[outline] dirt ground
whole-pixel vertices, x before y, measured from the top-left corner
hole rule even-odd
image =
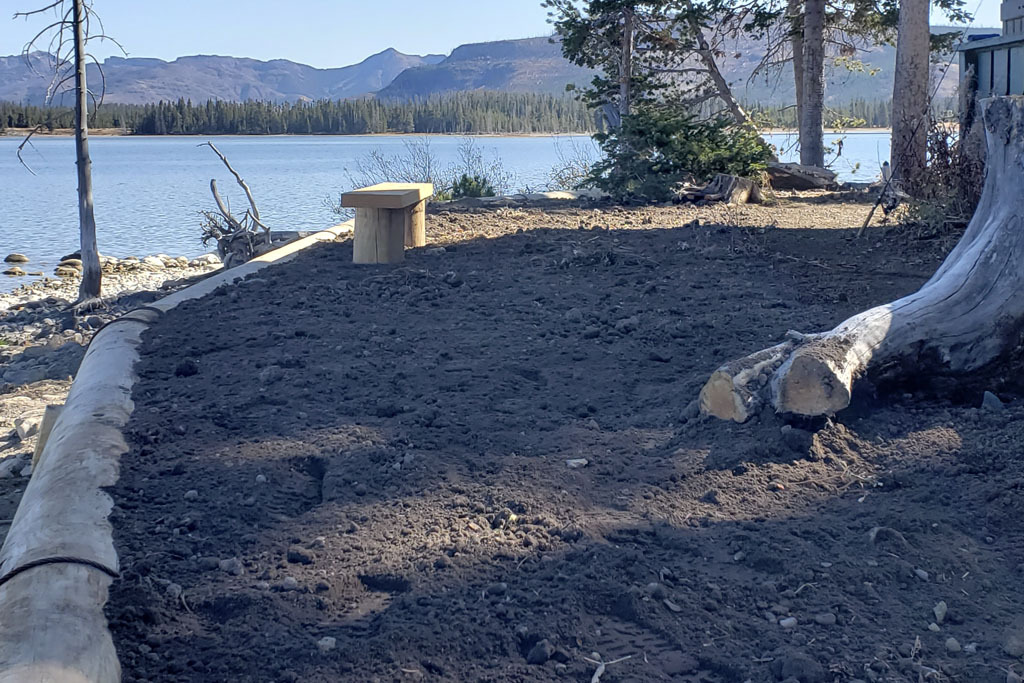
[[[917,288],[933,271],[943,248],[873,229],[864,240],[851,239],[869,206],[799,201],[781,207],[436,209],[429,216],[430,247],[409,251],[402,266],[353,267],[350,241],[325,245],[168,314],[147,336],[112,518],[123,570],[107,609],[127,681],[592,681],[603,660],[602,682],[649,681],[725,682],[944,681],[1003,683],[1024,669],[1024,617],[1018,590],[1024,563],[1022,404],[1004,391],[1005,407],[983,412],[974,389],[948,395],[861,390],[853,407],[831,420],[790,425],[769,414],[743,425],[697,418],[693,400],[718,364],[779,341],[788,330],[815,331]]]

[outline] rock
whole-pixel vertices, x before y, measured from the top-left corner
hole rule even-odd
[[[12,477],[15,472],[20,470],[24,466],[24,461],[17,456],[10,456],[0,462],[0,479],[4,479]]]
[[[831,613],[827,613],[823,614],[819,614],[814,617],[815,622],[820,625],[830,626],[836,624],[837,618],[835,614]]]
[[[936,623],[935,622],[931,622],[927,627],[929,631],[934,632],[939,632],[941,631],[941,627]]]
[[[639,327],[640,322],[638,316],[632,316],[623,319],[616,322],[615,326],[615,330],[624,334],[628,334],[635,330]]]
[[[1003,646],[1004,653],[1012,657],[1020,657],[1024,656],[1024,632],[1020,631],[1014,631],[1009,633],[1004,637]]]
[[[12,276],[16,277],[28,275],[22,268],[15,266],[2,271],[4,275]]]
[[[23,468],[22,468],[19,474],[23,477],[27,478],[31,477],[33,470],[33,465],[30,463]]]
[[[244,567],[241,561],[237,558],[231,558],[229,559],[221,560],[218,564],[219,569],[224,572],[236,576],[241,576],[244,572]]]
[[[945,647],[947,652],[953,654],[958,653],[962,651],[961,645],[956,638],[952,637],[948,637],[945,642]]]
[[[823,667],[816,661],[805,655],[797,653],[790,653],[776,657],[771,664],[771,670],[776,679],[782,681],[794,679],[800,683],[824,683],[826,679],[826,673]]]
[[[69,258],[61,261],[58,265],[58,267],[65,267],[72,268],[76,269],[80,271],[84,268],[83,263],[80,259],[74,258]]]
[[[915,568],[914,573],[917,577],[923,581],[928,581],[930,577],[929,573],[927,571],[920,568]]]
[[[322,653],[325,654],[336,649],[336,639],[333,637],[322,637],[317,643],[318,650]]]
[[[574,323],[578,323],[584,321],[584,314],[580,309],[576,308],[572,308],[565,313],[564,317],[567,322]]]
[[[551,658],[555,651],[554,647],[547,639],[543,639],[534,645],[529,652],[527,656],[527,663],[531,665],[541,665],[545,663]]]
[[[776,190],[795,190],[828,189],[836,185],[836,174],[830,170],[819,167],[792,163],[768,162],[766,171],[769,177],[771,187]]]
[[[287,561],[290,563],[297,564],[310,565],[314,563],[314,555],[308,550],[299,546],[291,546],[287,552]]]
[[[579,469],[587,466],[590,462],[585,458],[575,458],[566,460],[566,464],[569,469]]]
[[[788,448],[796,453],[807,454],[813,443],[813,434],[806,430],[795,428],[789,425],[784,425],[780,430],[783,441]]]
[[[198,374],[199,368],[196,362],[190,359],[187,359],[180,362],[176,367],[174,373],[178,377],[189,377]]]
[[[665,600],[668,596],[667,588],[663,584],[655,582],[647,584],[646,590],[651,597],[657,600]]]
[[[65,267],[58,266],[55,270],[55,275],[62,278],[67,278],[80,277],[81,275],[80,271],[74,268],[63,266]]]
[[[156,270],[162,270],[166,267],[162,259],[155,256],[146,256],[141,261],[143,265],[147,266],[151,269]]]
[[[181,596],[183,592],[183,589],[181,585],[171,582],[165,587],[165,591],[169,597],[173,600],[178,600]]]
[[[256,483],[259,484],[263,484],[267,483],[267,478],[266,476],[262,474],[258,474],[255,479]]]
[[[933,612],[937,624],[941,624],[944,622],[948,609],[947,605],[945,601],[941,601],[933,608]]]
[[[14,428],[20,440],[24,441],[38,433],[38,430],[41,423],[42,415],[33,415],[14,419]]]
[[[198,499],[199,495],[197,490],[187,490],[183,496],[184,500],[189,501],[193,501]]]
[[[485,590],[488,595],[497,596],[502,596],[506,594],[508,590],[508,584],[503,582],[499,582],[489,585]]]
[[[779,620],[779,625],[783,628],[788,630],[795,628],[798,624],[797,618],[792,617],[787,617]]]
[[[283,579],[281,586],[282,591],[295,591],[299,589],[299,585],[297,580],[294,577],[288,576]]]
[[[997,412],[1003,410],[1004,404],[996,395],[989,391],[984,391],[981,409],[990,412]]]
[[[258,377],[261,384],[268,385],[281,380],[284,376],[284,371],[280,366],[274,365],[270,365],[259,372]]]
[[[11,253],[5,257],[4,262],[9,263],[25,263],[29,262],[29,258],[23,254],[17,253]]]
[[[201,571],[212,571],[218,569],[220,562],[217,557],[208,556],[198,558],[197,563]]]

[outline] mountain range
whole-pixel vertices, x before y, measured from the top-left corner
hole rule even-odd
[[[585,85],[592,78],[592,71],[573,65],[562,57],[560,45],[546,37],[461,45],[449,55],[408,55],[389,48],[354,65],[324,70],[286,60],[259,61],[254,59],[203,55],[182,57],[170,62],[151,58],[109,58],[102,63],[107,101],[134,104],[187,99],[197,103],[212,99],[233,101],[260,100],[279,102],[327,99],[335,100],[366,96],[403,100],[455,91],[488,90],[492,91],[554,93],[564,92],[567,84]],[[864,70],[851,70],[837,65],[829,69],[827,102],[838,105],[855,99],[882,100],[891,97],[895,49],[887,44],[871,45],[858,56]],[[790,104],[794,97],[790,73],[769,77],[750,78],[764,48],[753,40],[738,40],[724,48],[720,66],[740,100],[770,105]],[[47,72],[47,54],[36,53],[26,56],[0,57],[0,100],[36,104],[44,103],[48,81],[38,74]],[[958,61],[953,60],[942,82],[938,92],[940,99],[953,95],[959,76]],[[99,70],[94,64],[89,74],[91,84],[99,81]],[[972,32],[989,32],[993,29],[976,29]]]

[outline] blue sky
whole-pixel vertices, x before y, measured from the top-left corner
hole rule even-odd
[[[391,46],[408,54],[447,53],[462,43],[546,35],[552,30],[539,0],[170,0],[93,0],[93,7],[104,21],[106,32],[121,41],[130,56],[170,59],[191,54],[216,54],[263,59],[283,58],[320,67],[333,67],[351,64]],[[47,0],[0,0],[0,55],[18,54],[34,32],[31,28],[44,26],[41,19],[11,21],[13,11],[45,5]],[[97,58],[116,53],[113,49],[96,44]]]
[[[283,58],[320,67],[350,65],[391,46],[409,54],[447,53],[462,43],[545,35],[551,32],[539,0],[233,0],[170,0],[93,0],[95,8],[105,22],[106,32],[120,40],[130,56],[170,59],[191,54],[216,54],[263,59]],[[17,54],[41,23],[41,19],[11,21],[12,11],[44,5],[46,0],[4,0],[0,16],[0,55]],[[982,0],[974,26],[999,26],[999,0]],[[113,47],[95,45],[93,51],[99,59],[116,52]],[[969,10],[974,11],[978,0],[967,0]]]

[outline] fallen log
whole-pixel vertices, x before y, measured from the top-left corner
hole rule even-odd
[[[810,166],[793,163],[769,162],[766,169],[771,187],[776,190],[798,190],[831,189],[836,186],[836,174],[830,170],[815,166]]]
[[[676,202],[695,201],[723,202],[731,204],[761,203],[763,199],[759,186],[751,179],[725,174],[717,174],[706,186],[698,187],[691,185],[684,185],[676,191]]]
[[[827,332],[809,335],[791,333],[784,343],[724,365],[713,374],[700,393],[701,413],[742,423],[767,404],[777,412],[808,416],[830,415],[849,406],[854,381],[867,374],[885,372],[888,377],[962,377],[993,366],[1020,348],[1024,324],[1024,198],[1019,190],[1024,181],[1024,96],[991,98],[985,102],[984,120],[988,147],[988,163],[982,199],[962,239],[933,276],[920,290],[896,301],[864,311]]]

